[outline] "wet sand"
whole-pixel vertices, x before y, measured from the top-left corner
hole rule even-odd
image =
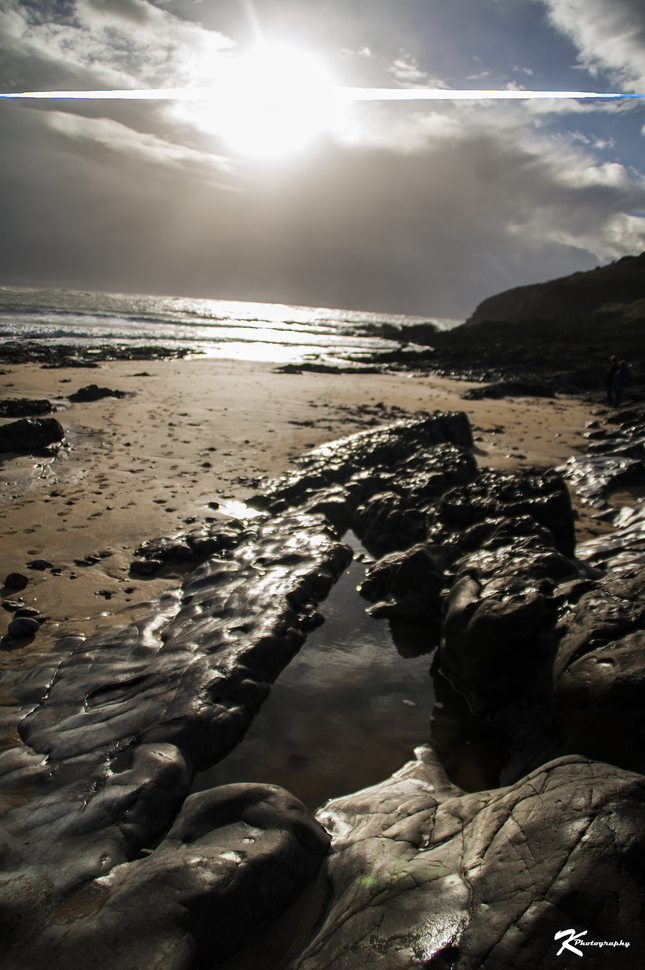
[[[37,637],[39,649],[66,632],[89,634],[99,626],[124,621],[137,604],[181,581],[179,567],[168,567],[151,579],[130,578],[129,564],[139,543],[217,518],[219,511],[211,506],[251,497],[261,479],[275,477],[288,470],[294,457],[320,443],[423,410],[466,410],[474,427],[479,464],[502,469],[550,468],[585,448],[584,429],[595,408],[572,399],[516,399],[465,401],[460,396],[472,384],[414,374],[280,374],[271,363],[193,359],[189,360],[105,363],[98,369],[43,369],[34,364],[11,365],[0,376],[0,397],[49,398],[61,408],[54,415],[67,431],[67,445],[54,460],[24,456],[0,456],[0,537],[2,541],[2,578],[14,571],[30,577],[28,586],[20,592],[0,588],[0,595],[36,606],[49,618]],[[66,396],[91,382],[126,392],[126,397],[72,404]],[[579,537],[581,541],[609,528],[591,517],[595,510],[580,507]],[[59,573],[30,571],[25,564],[38,557],[48,560]],[[1,611],[0,635],[5,633],[11,614]]]

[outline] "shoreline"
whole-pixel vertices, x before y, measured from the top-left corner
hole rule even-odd
[[[473,426],[478,464],[511,471],[553,467],[584,448],[584,423],[590,419],[593,405],[570,399],[519,398],[463,400],[461,395],[476,383],[411,373],[360,374],[278,373],[275,364],[196,357],[192,359],[104,361],[90,371],[77,368],[44,369],[33,363],[10,365],[0,376],[0,398],[48,398],[61,408],[52,414],[65,428],[67,445],[54,460],[6,455],[0,465],[0,535],[5,543],[4,576],[14,571],[29,577],[29,585],[17,594],[3,588],[3,599],[19,598],[48,617],[37,638],[38,646],[67,633],[88,635],[98,625],[113,624],[119,613],[177,584],[191,567],[166,567],[153,578],[129,577],[129,565],[139,544],[219,517],[212,505],[245,500],[257,492],[259,483],[285,474],[294,458],[321,443],[422,412],[464,410]],[[67,396],[92,382],[126,394],[73,405]],[[591,516],[597,511],[573,501],[579,511],[579,542],[610,530]],[[43,558],[61,573],[30,571],[25,564]]]

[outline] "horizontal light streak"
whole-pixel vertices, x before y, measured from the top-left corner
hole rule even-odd
[[[517,89],[507,90],[435,89],[422,88],[400,89],[378,88],[345,88],[341,90],[351,99],[364,101],[373,100],[513,100],[536,99],[602,99],[643,98],[644,94],[605,93],[573,91],[529,91]]]
[[[333,92],[351,101],[410,101],[511,100],[552,99],[590,100],[597,99],[604,100],[637,99],[645,97],[644,93],[630,93],[571,91],[486,90],[423,88],[404,89],[341,87]],[[6,99],[97,100],[206,100],[226,97],[226,93],[212,88],[168,88],[155,89],[60,91],[10,92],[0,93],[0,98]]]

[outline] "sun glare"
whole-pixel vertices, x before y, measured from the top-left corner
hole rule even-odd
[[[332,125],[342,110],[342,102],[333,81],[319,62],[312,56],[304,52],[277,46],[263,45],[244,55],[229,61],[219,77],[213,90],[214,98],[208,105],[209,126],[224,138],[237,151],[257,155],[279,155],[297,150]]]

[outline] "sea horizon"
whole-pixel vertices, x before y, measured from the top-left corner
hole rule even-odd
[[[47,287],[27,287],[3,285],[0,289],[0,341],[25,340],[53,343],[80,342],[87,346],[116,341],[123,344],[186,345],[197,353],[212,357],[281,362],[365,354],[390,350],[400,343],[400,338],[385,337],[380,331],[395,328],[404,333],[406,328],[421,324],[431,324],[441,330],[451,329],[464,321],[450,318],[385,313],[251,301],[225,300],[210,298],[114,293]]]

